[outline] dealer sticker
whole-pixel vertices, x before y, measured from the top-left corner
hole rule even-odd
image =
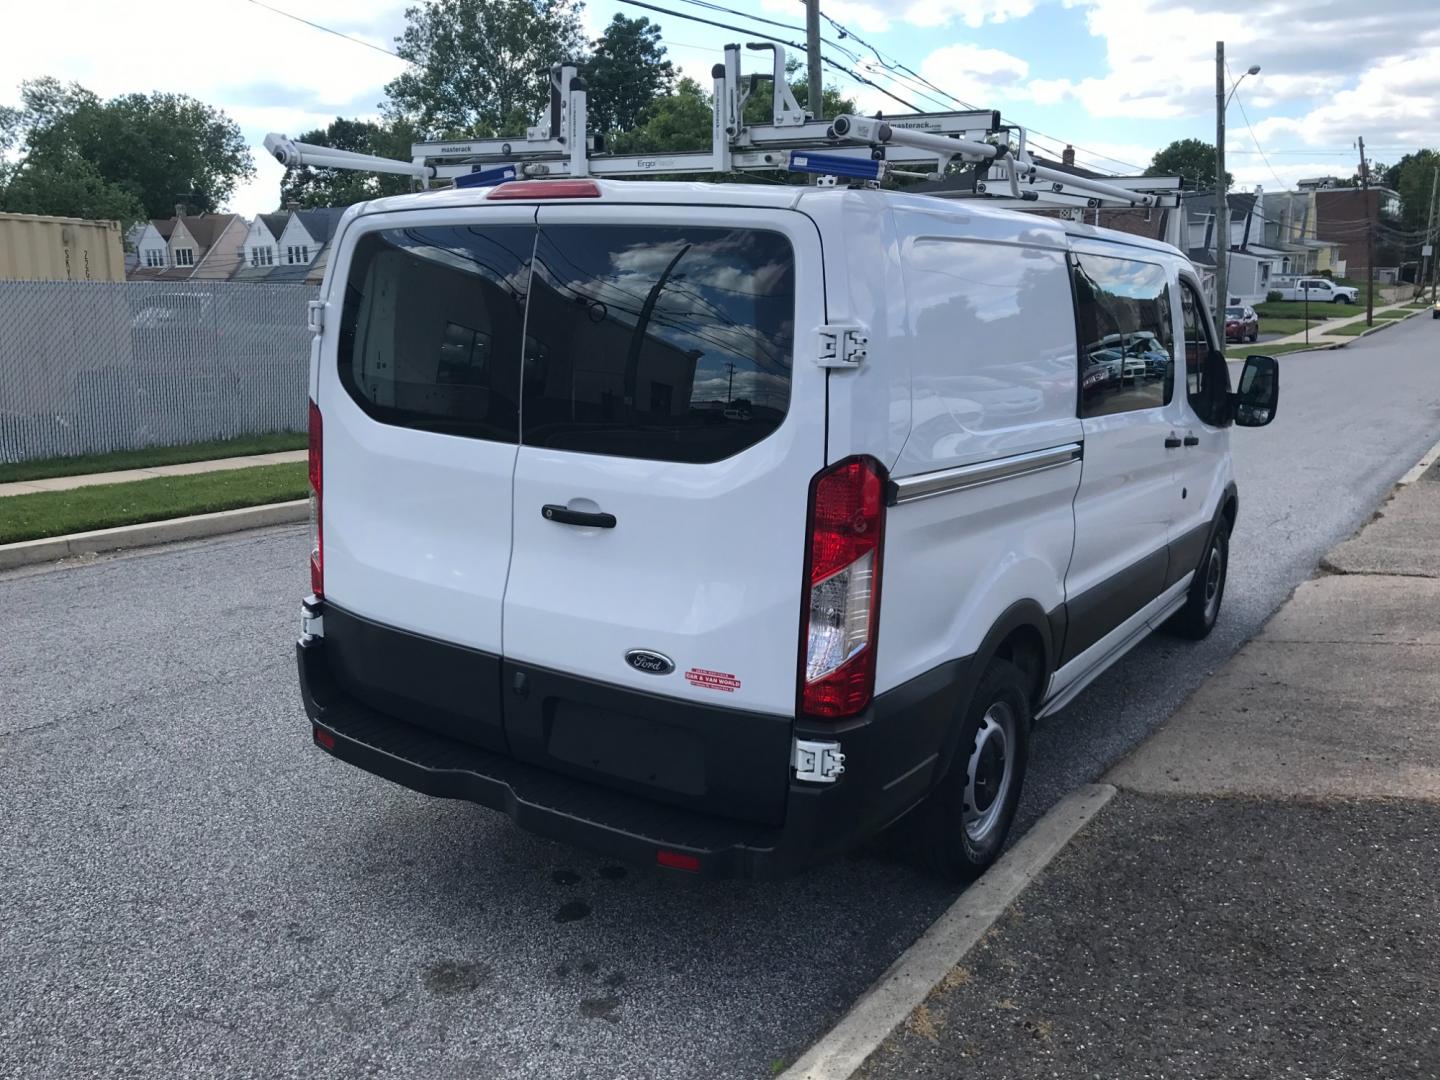
[[[732,674],[718,672],[705,669],[693,668],[685,672],[685,679],[693,686],[732,693],[741,687],[741,681]]]

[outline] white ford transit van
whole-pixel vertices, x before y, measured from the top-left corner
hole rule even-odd
[[[1058,709],[1151,630],[1166,623],[1191,638],[1206,635],[1220,611],[1237,496],[1228,448],[1230,424],[1263,425],[1274,415],[1279,381],[1274,359],[1251,357],[1235,394],[1191,264],[1174,248],[1132,236],[978,205],[875,190],[581,180],[530,181],[385,199],[347,212],[313,317],[310,435],[315,544],[297,659],[315,742],[336,757],[427,794],[472,800],[507,814],[521,827],[617,856],[703,874],[757,876],[786,872],[899,822],[947,874],[975,875],[999,854],[1019,797],[1032,719]]]

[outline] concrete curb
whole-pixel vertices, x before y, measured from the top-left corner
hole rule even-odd
[[[274,525],[307,521],[309,510],[308,500],[296,500],[79,533],[0,546],[0,571],[72,557],[208,537]]]
[[[1440,441],[1433,445],[1412,468],[1397,481],[1397,486],[1406,486],[1416,481],[1433,465],[1440,459]]]
[[[1020,894],[1096,813],[1117,793],[1110,784],[1090,784],[1071,792],[1038,821],[996,864],[971,886],[929,927],[861,997],[847,1015],[781,1075],[781,1080],[843,1080],[852,1076],[868,1057],[978,942]]]

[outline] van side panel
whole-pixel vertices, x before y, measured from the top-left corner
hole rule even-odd
[[[913,427],[892,472],[902,492],[888,516],[882,590],[877,691],[887,690],[954,658],[973,655],[996,620],[1016,601],[1033,600],[1049,614],[1063,608],[1065,575],[1074,541],[1073,499],[1080,477],[1081,426],[1076,416],[1077,364],[1071,288],[1062,240],[1044,226],[1028,232],[1024,221],[991,222],[897,210],[910,341]],[[941,484],[941,492],[917,498],[913,479],[991,463],[1014,472],[988,482]],[[1037,452],[1057,450],[1056,461],[1043,469],[1025,466]],[[975,237],[988,227],[997,235]]]
[[[833,324],[856,323],[864,327],[869,340],[867,360],[856,370],[835,371],[827,377],[828,425],[827,462],[833,462],[855,453],[872,454],[888,468],[894,465],[910,429],[909,366],[913,355],[900,264],[901,253],[887,192],[849,191],[840,196],[818,192],[801,201],[801,209],[812,216],[823,233],[827,321]]]

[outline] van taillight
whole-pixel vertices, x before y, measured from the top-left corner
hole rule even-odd
[[[861,712],[873,697],[885,509],[885,470],[871,457],[851,457],[820,472],[811,483],[805,594],[803,602],[800,684],[798,708],[803,715],[827,719],[845,718]]]
[[[323,550],[323,446],[322,417],[317,404],[311,399],[308,409],[308,467],[310,491],[311,531],[310,573],[312,593],[319,598],[324,595]]]

